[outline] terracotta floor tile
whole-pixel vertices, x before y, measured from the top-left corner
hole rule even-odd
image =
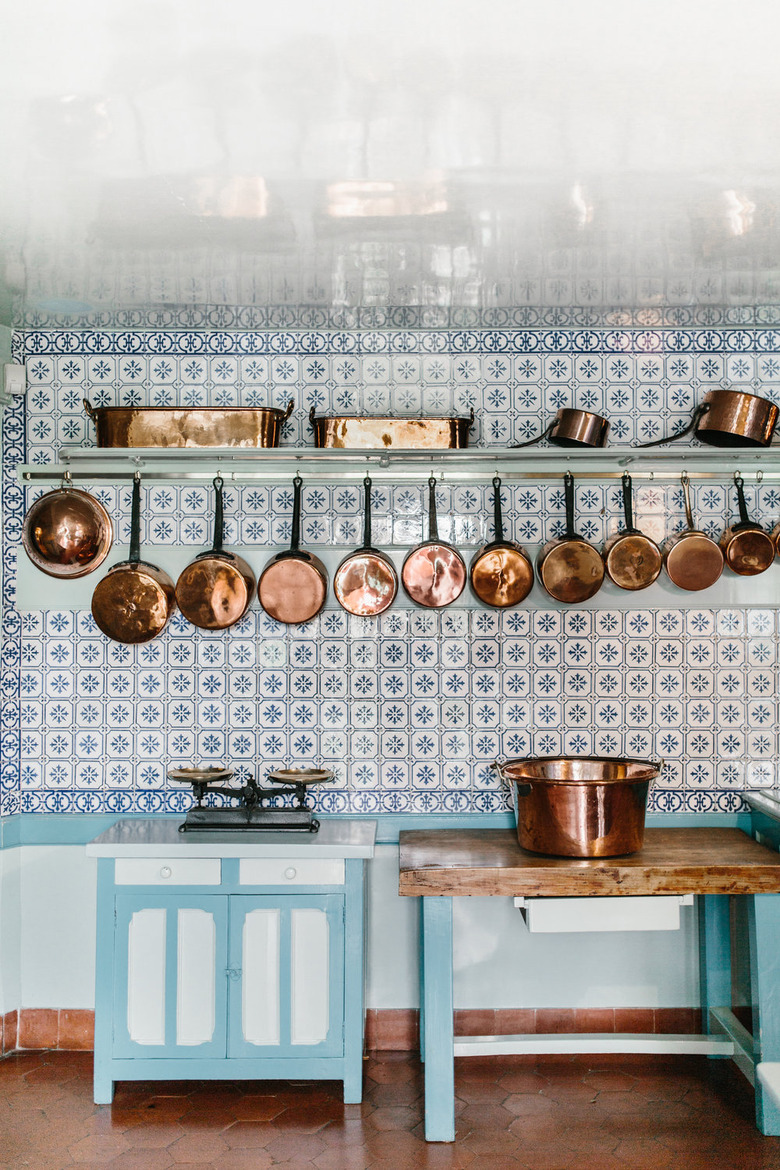
[[[128,1151],[106,1164],[106,1170],[169,1170],[174,1164],[167,1150],[155,1149],[142,1150]]]
[[[267,1121],[277,1116],[285,1110],[286,1104],[284,1100],[276,1096],[254,1096],[248,1095],[240,1098],[235,1104],[233,1110],[236,1120],[253,1121]]]

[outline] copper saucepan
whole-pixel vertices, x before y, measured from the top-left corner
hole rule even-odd
[[[736,473],[734,479],[737,493],[740,522],[727,528],[721,536],[720,545],[727,566],[739,575],[750,576],[759,574],[769,568],[775,558],[775,544],[771,535],[749,517],[745,500],[743,479]]]
[[[297,474],[293,480],[294,494],[291,539],[290,549],[276,554],[265,566],[258,582],[258,596],[263,609],[276,620],[286,624],[297,624],[305,622],[316,616],[324,606],[327,596],[328,574],[324,564],[317,556],[299,547],[302,479]]]
[[[671,581],[679,587],[691,591],[698,591],[709,587],[720,578],[724,564],[724,555],[718,543],[702,531],[695,528],[691,507],[688,474],[683,472],[681,479],[683,490],[687,528],[673,537],[666,543],[664,551],[664,566]]]
[[[561,447],[605,447],[610,426],[606,418],[587,411],[569,408],[562,408],[557,411],[554,419],[542,433],[533,439],[511,445],[510,449],[517,449],[533,445],[545,439]]]
[[[766,446],[770,444],[780,411],[774,403],[761,397],[740,391],[719,389],[707,391],[703,400],[695,409],[690,422],[686,427],[672,435],[637,445],[644,448],[657,446],[683,437],[693,432],[701,442],[719,447]]]
[[[625,521],[625,527],[612,537],[605,545],[603,555],[606,571],[611,580],[620,588],[633,591],[646,588],[658,578],[663,564],[662,553],[657,543],[634,526],[632,500],[632,480],[628,472],[622,475],[622,492]]]
[[[129,644],[145,643],[162,633],[176,607],[174,583],[166,571],[140,559],[140,503],[141,475],[135,472],[132,499],[130,548],[128,560],[112,566],[104,578],[97,585],[92,596],[92,614],[97,625],[105,635],[116,641]]]
[[[519,544],[504,537],[500,495],[501,481],[497,475],[493,480],[494,506],[494,540],[483,546],[475,553],[470,565],[469,574],[471,587],[476,596],[487,605],[498,608],[513,606],[524,600],[532,588],[534,577],[532,564],[524,550]]]
[[[213,544],[211,549],[201,554],[181,572],[176,585],[176,600],[181,611],[192,624],[203,629],[226,629],[237,623],[248,610],[255,590],[255,576],[247,562],[241,557],[223,549],[224,532],[223,479],[218,475],[213,482],[215,493],[215,514]]]
[[[367,475],[364,480],[364,530],[363,545],[342,560],[334,576],[334,593],[340,605],[348,612],[356,616],[376,616],[385,611],[394,601],[398,588],[398,576],[394,565],[388,556],[371,545],[371,479]]]
[[[451,604],[460,596],[466,584],[467,572],[464,560],[454,547],[439,540],[437,523],[435,494],[436,480],[432,475],[429,479],[429,539],[412,549],[407,555],[402,567],[401,578],[404,589],[409,597],[418,604],[430,608],[438,608]]]
[[[75,579],[91,573],[101,565],[110,551],[113,539],[113,527],[110,517],[101,503],[89,493],[73,488],[70,472],[66,472],[60,487],[44,494],[33,502],[24,519],[22,531],[22,544],[31,562],[44,573],[60,579]]]
[[[548,541],[537,556],[537,573],[546,592],[556,600],[566,603],[577,603],[587,600],[598,592],[604,580],[605,566],[600,552],[574,530],[574,478],[568,471],[564,478],[566,517],[566,527],[564,535]]]

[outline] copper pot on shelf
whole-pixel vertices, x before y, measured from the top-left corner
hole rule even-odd
[[[756,575],[763,572],[770,567],[776,554],[775,540],[758,523],[751,520],[747,511],[744,492],[744,482],[741,476],[735,473],[734,480],[737,493],[740,521],[736,525],[730,526],[724,531],[719,542],[727,566],[738,575],[749,576]]]
[[[494,518],[494,539],[476,552],[470,564],[469,577],[472,590],[483,603],[496,608],[504,608],[518,604],[525,599],[531,590],[534,580],[533,565],[521,545],[504,537],[500,492],[501,480],[497,475],[493,480]]]
[[[300,548],[300,525],[302,478],[296,474],[293,483],[294,493],[291,538],[290,548],[273,556],[262,571],[258,583],[258,598],[263,609],[274,619],[285,624],[298,624],[311,620],[323,609],[327,597],[328,579],[327,569],[319,557]]]
[[[218,475],[213,482],[215,493],[215,511],[213,545],[211,549],[198,555],[181,573],[176,584],[176,599],[180,610],[191,623],[199,628],[216,630],[229,628],[238,622],[247,612],[255,591],[255,576],[247,562],[241,557],[224,549],[223,479]]]
[[[693,432],[699,441],[718,447],[769,446],[780,413],[780,409],[771,401],[749,393],[727,389],[715,389],[707,392],[702,402],[695,409],[688,425],[674,434],[656,440],[636,445],[642,449],[661,445],[683,437]]]
[[[371,537],[371,478],[367,475],[364,480],[364,528],[363,545],[342,560],[335,573],[333,583],[334,593],[339,603],[347,612],[356,616],[377,616],[386,610],[394,601],[398,590],[398,577],[394,564],[387,555],[372,546]]]
[[[113,538],[113,527],[111,519],[103,505],[92,495],[73,487],[70,472],[65,472],[61,486],[41,496],[32,503],[25,516],[22,529],[22,544],[29,559],[35,567],[50,576],[61,579],[76,579],[95,571],[103,562],[111,549]]]
[[[583,602],[596,594],[603,583],[605,572],[604,563],[600,551],[574,531],[574,478],[570,472],[566,472],[564,478],[566,518],[566,528],[563,536],[554,538],[546,543],[538,554],[536,567],[539,578],[546,592],[556,600],[567,604]]]
[[[234,407],[93,407],[87,398],[82,400],[85,411],[95,425],[97,446],[101,448],[212,448],[217,447],[272,448],[278,446],[282,426],[294,409],[294,400],[290,399],[284,410],[271,407],[256,408]]]
[[[625,527],[612,537],[605,545],[603,555],[606,571],[611,580],[620,588],[632,591],[644,589],[653,583],[660,574],[663,562],[662,552],[656,542],[636,528],[633,521],[632,480],[628,472],[622,475],[622,492],[625,521]]]
[[[554,419],[541,434],[530,440],[512,444],[509,449],[518,449],[534,445],[544,439],[564,448],[599,448],[605,446],[610,427],[609,420],[592,412],[571,408],[562,408],[557,411]]]

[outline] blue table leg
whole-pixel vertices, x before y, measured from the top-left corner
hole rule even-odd
[[[704,1031],[709,1034],[711,1030],[709,1015],[710,1008],[723,1007],[730,1008],[732,1002],[729,897],[722,895],[699,895],[697,899],[699,922],[699,950],[700,996]]]
[[[780,894],[756,894],[747,898],[753,1013],[753,1036],[755,1048],[755,1061],[780,1062]],[[763,1134],[780,1136],[780,1109],[765,1092],[757,1077],[755,1091],[757,1125]]]
[[[427,1141],[450,1142],[455,1138],[454,1105],[454,1063],[452,919],[452,899],[448,897],[422,897],[423,932],[423,1002],[425,1071],[425,1136]]]

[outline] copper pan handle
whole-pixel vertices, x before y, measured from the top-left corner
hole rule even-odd
[[[686,520],[689,530],[695,530],[695,526],[691,506],[690,496],[689,477],[687,472],[683,472],[681,476],[681,482],[683,490]]]
[[[693,432],[697,427],[702,418],[710,409],[710,404],[705,402],[700,404],[696,407],[689,423],[682,429],[670,435],[649,442],[637,444],[637,448],[648,448],[658,446],[679,439]]]
[[[87,415],[94,424],[97,420],[96,412],[87,398],[83,398],[82,401],[84,409]]]
[[[288,420],[294,408],[294,399],[290,398],[288,402],[285,410],[282,417],[283,422]]]

